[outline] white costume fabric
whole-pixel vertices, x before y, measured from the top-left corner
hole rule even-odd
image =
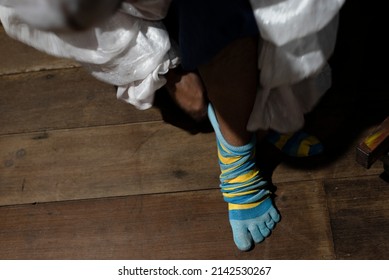
[[[118,86],[117,94],[118,98],[130,103],[141,109],[146,109],[152,106],[155,91],[164,85],[166,81],[163,75],[167,73],[169,69],[176,66],[179,62],[178,56],[171,47],[168,34],[160,21],[166,14],[171,0],[145,0],[141,1],[131,0],[123,2],[120,11],[92,28],[79,32],[70,32],[66,30],[53,32],[43,30],[40,19],[52,14],[61,15],[59,5],[52,4],[62,0],[17,0],[0,0],[0,19],[6,31],[10,36],[31,46],[52,55],[76,60],[88,70],[95,77],[107,83]],[[63,27],[65,20],[60,15],[56,19],[50,16],[51,21],[46,23],[44,27],[49,29]],[[29,4],[29,9],[23,8],[22,1]],[[35,28],[37,24],[41,29]]]
[[[261,36],[262,41],[258,65],[261,72],[260,77],[261,86],[258,91],[256,101],[247,128],[252,131],[260,129],[265,130],[270,128],[282,133],[298,131],[304,124],[304,114],[311,110],[331,85],[331,74],[327,63],[327,59],[333,51],[336,39],[338,19],[338,12],[346,0],[250,0]]]
[[[52,55],[73,59],[79,62],[97,78],[105,82],[118,86],[117,96],[141,109],[152,107],[155,91],[167,83],[163,75],[179,64],[179,57],[170,43],[168,34],[160,21],[166,14],[171,0],[128,0],[123,2],[119,11],[96,26],[81,32],[57,31],[45,31],[45,29],[62,27],[65,20],[57,3],[70,0],[0,0],[0,19],[7,33],[14,38]],[[345,0],[250,0],[261,35],[259,62],[261,84],[248,126],[248,130],[267,129],[271,128],[280,132],[296,131],[303,125],[305,113],[312,109],[329,86],[331,81],[326,61],[334,49],[337,27],[337,15]]]

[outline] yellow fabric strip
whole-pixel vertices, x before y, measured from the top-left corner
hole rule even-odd
[[[313,145],[319,144],[320,143],[319,139],[314,136],[311,135],[305,139],[306,140],[303,140],[308,142],[308,144]]]
[[[229,188],[223,187],[223,190],[230,191],[235,191],[233,190],[241,189],[248,186],[253,184],[253,182],[250,182],[246,183],[237,185],[239,186],[231,187],[227,187]],[[258,178],[256,182],[259,181],[263,180],[263,178],[261,177],[259,178]]]
[[[230,180],[226,180],[225,182],[230,184],[239,183],[244,183],[252,179],[256,176],[258,175],[259,171],[255,169],[246,173],[236,177],[236,178]]]
[[[223,193],[223,196],[228,198],[232,198],[246,195],[251,194],[258,192],[257,190],[250,190],[250,191],[238,193]]]
[[[218,152],[218,157],[220,161],[224,164],[230,164],[234,163],[239,160],[242,158],[240,156],[230,157],[223,157],[220,152],[219,150]]]
[[[317,138],[313,136],[310,136],[303,140],[302,140],[299,146],[297,154],[298,156],[303,157],[308,156],[309,154],[310,147],[314,145],[319,144],[320,142]]]
[[[229,206],[229,210],[239,210],[250,209],[255,207],[261,204],[262,201],[258,202],[249,204],[234,204],[230,203],[228,204]]]
[[[289,140],[292,135],[293,134],[281,134],[279,140],[274,144],[277,148],[281,150],[285,145],[288,140]]]
[[[267,195],[266,195],[258,202],[246,204],[238,204],[228,203],[229,210],[239,210],[250,209],[255,207],[259,205],[268,198],[269,198],[270,194],[269,192]]]
[[[220,141],[219,143],[221,147],[226,153],[231,154],[232,154]]]
[[[303,140],[300,144],[300,145],[297,152],[297,156],[302,157],[308,156],[309,154],[310,147],[308,143],[307,144],[305,140]]]

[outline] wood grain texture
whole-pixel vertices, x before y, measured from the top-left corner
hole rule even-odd
[[[4,205],[95,198],[204,189],[218,188],[219,182],[218,177],[220,172],[217,163],[214,133],[209,133],[193,135],[173,126],[158,121],[133,124],[47,131],[0,136],[0,205]],[[382,172],[382,165],[366,170],[354,162],[354,154],[350,153],[342,159],[320,169],[297,169],[281,163],[274,172],[273,181],[276,184],[328,179],[355,176],[358,169],[364,174],[378,174]]]
[[[55,58],[37,50],[11,38],[7,35],[2,26],[0,26],[0,75],[4,75],[18,73],[29,72],[52,69],[72,68],[79,67],[79,64],[71,60]]]
[[[205,130],[187,119],[164,95],[157,94],[158,109],[140,111],[115,99],[115,89],[94,79],[76,63],[48,56],[9,38],[0,27],[0,259],[354,259],[388,259],[388,185],[378,177],[383,172],[382,163],[375,163],[368,171],[355,162],[355,147],[369,133],[369,129],[377,125],[387,117],[388,97],[384,72],[362,70],[371,68],[371,51],[368,59],[361,57],[356,64],[354,57],[367,46],[369,51],[373,45],[365,44],[357,32],[352,32],[357,40],[350,44],[346,35],[355,30],[354,21],[342,35],[335,54],[334,73],[335,89],[329,91],[314,112],[307,116],[307,130],[325,143],[326,153],[323,158],[292,160],[283,156],[270,145],[261,145],[258,151],[258,163],[273,175],[273,181],[277,188],[276,204],[283,218],[270,238],[249,252],[240,252],[233,243],[225,204],[219,190],[218,170],[214,133],[197,133],[210,130],[205,126]]]
[[[283,213],[283,220],[270,238],[249,252],[240,252],[233,243],[227,216],[227,209],[219,190],[209,190],[169,194],[131,196],[116,198],[5,207],[0,207],[0,259],[15,259],[326,259],[334,257],[331,241],[328,217],[323,203],[325,199],[322,187],[317,184],[303,184],[297,183],[284,188],[277,199],[279,207]]]
[[[151,122],[135,124],[42,132],[27,134],[20,134],[0,137],[0,205],[80,199],[178,191],[209,188],[218,188],[218,169],[215,142],[213,134],[204,134],[192,135],[186,132],[161,122]]]
[[[4,76],[0,77],[0,134],[7,134],[49,130],[54,129],[93,126],[124,123],[142,122],[161,120],[161,116],[158,110],[154,109],[142,111],[138,110],[133,106],[117,100],[115,87],[96,80],[82,69],[69,69],[38,72],[26,74]]]
[[[389,184],[378,177],[370,177],[355,179],[331,180],[325,183],[325,188],[327,196],[333,236],[336,255],[338,259],[389,259]]]

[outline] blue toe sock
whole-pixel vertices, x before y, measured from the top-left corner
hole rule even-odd
[[[221,191],[226,202],[228,202],[229,212],[229,217],[235,243],[240,250],[247,250],[251,248],[254,242],[259,243],[269,236],[276,224],[281,219],[273,204],[268,187],[267,181],[262,178],[260,170],[257,167],[255,161],[255,152],[256,140],[254,136],[248,144],[239,147],[230,145],[224,138],[220,130],[215,114],[211,105],[208,106],[208,116],[215,131],[217,142],[219,163],[221,171],[220,180]]]

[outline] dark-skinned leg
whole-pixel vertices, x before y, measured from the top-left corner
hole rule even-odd
[[[235,41],[224,49],[209,63],[198,68],[207,90],[209,100],[213,104],[220,127],[224,137],[230,144],[238,146],[246,144],[251,139],[251,134],[247,131],[246,126],[254,103],[258,82],[257,53],[257,37],[249,37]]]
[[[253,106],[258,84],[257,55],[257,37],[238,39],[224,49],[208,64],[200,66],[199,71],[205,85],[211,105],[209,106],[208,115],[215,130],[218,147],[218,154],[221,171],[220,184],[224,198],[229,207],[229,217],[235,243],[240,250],[249,250],[253,244],[261,242],[270,235],[280,217],[271,200],[267,182],[263,178],[255,163],[255,152],[256,140],[255,135],[247,131],[246,126]]]

